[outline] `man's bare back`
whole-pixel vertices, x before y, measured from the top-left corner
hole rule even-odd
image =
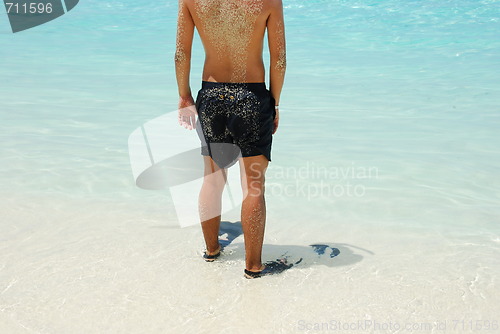
[[[192,16],[204,46],[206,55],[203,77],[204,81],[233,82],[264,82],[265,71],[262,58],[263,40],[266,27],[266,21],[270,13],[269,3],[262,0],[233,1],[203,0],[193,0],[194,6]]]
[[[195,26],[200,36],[206,54],[202,78],[203,81],[224,82],[265,82],[265,71],[262,56],[264,35],[267,27],[270,56],[270,91],[278,105],[286,67],[286,56],[282,1],[278,0],[179,0],[179,11],[176,52],[175,56],[179,94],[183,98],[189,99],[191,92],[189,85],[189,76],[192,39]]]

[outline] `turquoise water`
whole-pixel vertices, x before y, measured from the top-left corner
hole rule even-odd
[[[285,0],[288,66],[282,98],[282,114],[280,128],[275,138],[268,190],[272,219],[283,220],[282,210],[298,206],[297,225],[305,216],[323,219],[345,215],[366,223],[374,217],[387,224],[443,225],[455,224],[498,232],[499,166],[500,84],[496,69],[500,67],[499,13],[500,1],[487,0],[433,1],[309,1]],[[176,109],[177,95],[173,60],[177,1],[83,1],[72,11],[57,20],[17,34],[11,34],[6,15],[0,22],[2,88],[0,101],[1,157],[0,174],[3,196],[30,195],[122,201],[149,208],[167,205],[166,211],[173,211],[166,192],[143,191],[135,187],[130,168],[127,144],[128,135],[144,122]],[[203,51],[197,35],[193,51],[191,82],[193,94],[200,88]],[[359,173],[371,169],[373,174],[352,176],[351,169]],[[292,175],[302,168],[305,174],[298,178]],[[357,194],[350,196],[348,190],[357,186]],[[331,171],[314,177],[326,168]]]

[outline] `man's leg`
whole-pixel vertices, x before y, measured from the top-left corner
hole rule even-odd
[[[242,227],[244,235],[245,249],[246,269],[252,271],[261,271],[264,267],[261,262],[262,248],[264,236],[266,214],[266,210],[264,192],[265,172],[268,165],[268,160],[264,155],[241,158],[240,162],[241,178],[243,194],[243,199],[241,215]]]
[[[202,187],[199,196],[199,213],[207,251],[207,255],[213,255],[217,253],[219,249],[218,237],[221,217],[221,204],[222,194],[226,181],[226,176],[227,170],[219,168],[210,156],[204,156],[204,178]]]

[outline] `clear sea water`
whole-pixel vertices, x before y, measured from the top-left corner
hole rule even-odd
[[[418,1],[381,1],[287,0],[285,4],[288,66],[282,101],[281,127],[275,138],[272,164],[269,170],[270,200],[285,207],[306,200],[308,204],[297,208],[306,215],[319,215],[353,209],[367,218],[380,214],[395,221],[414,220],[419,224],[427,224],[419,215],[432,212],[459,219],[465,225],[496,228],[499,215],[500,163],[499,148],[500,102],[498,72],[500,63],[499,16],[500,2],[492,0]],[[6,15],[1,22],[2,87],[0,105],[2,192],[7,196],[12,193],[70,197],[130,199],[134,202],[153,196],[169,197],[139,190],[134,185],[127,153],[127,136],[144,122],[176,109],[177,95],[172,56],[175,47],[176,1],[144,1],[83,1],[75,10],[52,22],[17,34],[11,34]],[[303,191],[302,185],[323,183],[332,188],[348,181],[363,196],[347,196],[348,187],[338,188],[334,196],[318,196]],[[196,34],[192,64],[191,85],[194,95],[200,87],[203,51]],[[367,177],[311,175],[322,168],[345,172],[371,169],[378,173]],[[306,169],[292,196],[282,196],[284,184],[297,181],[290,173],[283,175],[284,168]],[[441,219],[437,224],[458,223],[454,220]]]
[[[367,248],[383,243],[404,246],[402,240],[440,236],[432,245],[452,247],[465,263],[479,263],[499,271],[494,259],[500,251],[500,79],[500,0],[284,0],[288,65],[281,103],[281,122],[273,144],[273,160],[268,170],[266,243],[293,244],[335,240]],[[49,222],[51,214],[43,215],[37,210],[55,210],[68,218],[74,216],[89,217],[110,225],[115,217],[142,217],[140,223],[176,234],[175,212],[168,192],[141,190],[134,185],[128,153],[127,136],[143,123],[177,109],[177,93],[173,60],[178,1],[108,1],[86,0],[60,18],[35,28],[12,35],[6,15],[0,15],[0,195],[4,200],[4,241],[30,230],[34,216]],[[196,34],[191,71],[191,89],[195,95],[200,85],[204,51]],[[196,240],[184,244],[190,250],[202,245],[199,227],[192,228]],[[405,282],[397,272],[389,280]],[[424,253],[424,238],[416,243]],[[407,237],[397,242],[399,232]]]

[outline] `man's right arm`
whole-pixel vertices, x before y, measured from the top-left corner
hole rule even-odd
[[[268,42],[270,55],[270,90],[272,95],[278,106],[285,75],[286,67],[286,54],[285,31],[282,0],[272,0],[271,8],[271,12],[268,18],[267,23]]]

